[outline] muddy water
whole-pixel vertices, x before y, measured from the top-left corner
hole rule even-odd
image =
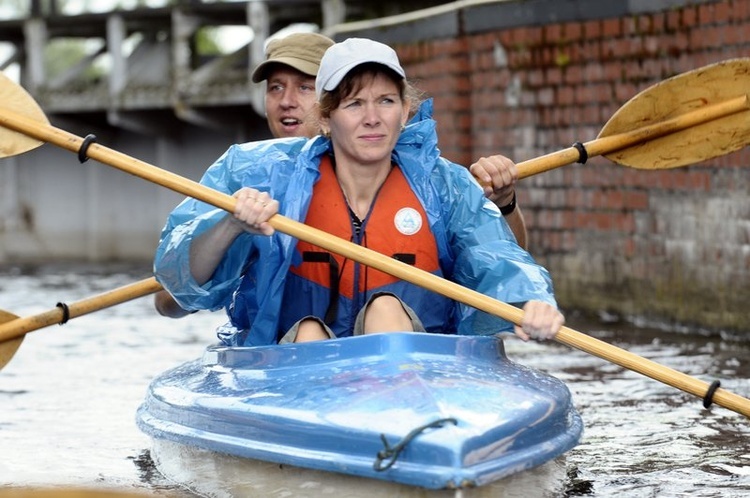
[[[150,462],[148,438],[138,431],[133,417],[150,379],[167,368],[200,355],[205,345],[215,340],[213,328],[224,319],[222,314],[199,313],[177,321],[156,316],[149,296],[30,333],[12,360],[0,373],[0,486],[28,485],[104,486],[162,494],[189,495],[157,474]],[[560,344],[526,344],[511,339],[505,344],[510,359],[545,371],[567,382],[586,427],[582,443],[567,455],[567,496],[617,497],[737,497],[750,495],[750,425],[745,417],[717,405],[706,411],[698,398]],[[571,327],[705,381],[720,379],[724,388],[750,398],[750,342],[729,338],[707,337],[666,332],[662,330],[588,322],[569,315]],[[60,301],[71,303],[148,277],[148,268],[110,267],[0,268],[0,308],[22,317],[46,311]]]

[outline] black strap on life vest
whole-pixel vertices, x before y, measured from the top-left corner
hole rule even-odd
[[[332,253],[325,252],[321,252],[303,251],[303,262],[318,263],[329,263],[329,283],[330,293],[329,304],[325,315],[324,322],[328,325],[332,324],[336,319],[338,310],[339,288],[339,266]]]
[[[412,266],[416,265],[416,254],[410,253],[397,253],[393,254],[393,258],[397,260]]]
[[[338,309],[338,302],[340,291],[340,285],[339,266],[333,254],[326,252],[308,251],[304,251],[302,255],[304,262],[313,263],[325,263],[329,264],[329,282],[330,294],[328,307],[323,321],[328,325],[332,324],[336,320]],[[393,258],[412,266],[416,264],[416,255],[412,253],[398,253],[393,255]]]

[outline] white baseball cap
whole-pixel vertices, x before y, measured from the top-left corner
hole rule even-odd
[[[373,40],[361,38],[350,38],[335,44],[328,48],[322,57],[316,80],[316,94],[319,101],[324,91],[330,91],[335,89],[341,82],[348,72],[357,66],[366,63],[376,63],[384,65],[398,74],[401,78],[405,78],[405,72],[401,66],[395,50],[384,44]]]

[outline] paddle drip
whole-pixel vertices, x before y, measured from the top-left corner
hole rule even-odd
[[[716,391],[721,385],[720,381],[714,380],[710,385],[703,400],[703,406],[708,409],[713,402],[713,397]]]
[[[88,134],[84,139],[77,153],[80,164],[86,162],[89,158],[87,155],[88,147],[97,140],[96,135],[92,134]]]
[[[576,162],[580,164],[585,164],[588,159],[588,153],[584,144],[578,141],[572,144],[573,147],[578,150],[579,154],[579,158]]]
[[[55,305],[62,310],[62,317],[59,323],[59,325],[63,325],[63,324],[67,323],[70,318],[70,311],[69,307],[66,303],[62,302],[59,302]]]

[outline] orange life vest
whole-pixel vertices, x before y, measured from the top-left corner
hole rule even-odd
[[[438,249],[423,208],[398,166],[394,166],[376,196],[369,213],[361,223],[361,229],[357,232],[344,196],[336,177],[330,157],[325,156],[320,163],[320,178],[315,185],[305,224],[395,258],[429,272],[439,271]],[[399,280],[391,275],[362,265],[303,241],[298,241],[297,250],[302,256],[302,263],[289,269],[293,274],[331,289],[331,305],[325,321],[335,318],[335,305],[339,295],[354,301],[356,309],[361,307],[372,293]]]

